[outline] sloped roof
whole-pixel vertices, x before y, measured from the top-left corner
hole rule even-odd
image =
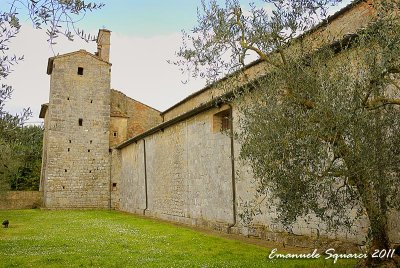
[[[47,72],[48,75],[52,74],[53,66],[54,59],[58,58],[67,57],[73,56],[79,54],[83,54],[88,55],[94,58],[111,66],[112,64],[89,52],[83,49],[76,51],[60,55],[55,56],[48,59]]]

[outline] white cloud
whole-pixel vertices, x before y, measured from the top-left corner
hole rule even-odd
[[[111,37],[111,53],[110,60],[113,64],[112,69],[111,86],[131,97],[163,111],[191,93],[200,89],[204,86],[204,81],[194,79],[187,84],[180,83],[183,77],[177,67],[167,63],[168,59],[174,59],[174,53],[179,47],[181,39],[179,33],[149,38],[140,38],[124,36],[114,32]],[[42,32],[34,29],[29,25],[23,25],[21,31],[11,44],[12,53],[25,56],[25,60],[14,67],[14,71],[5,82],[15,87],[12,99],[7,102],[6,109],[14,114],[29,106],[34,113],[31,122],[39,122],[38,116],[41,104],[48,102],[49,90],[49,77],[46,73],[47,59],[54,55],[46,40],[46,35]],[[81,40],[70,42],[60,38],[57,45],[53,48],[55,52],[61,54],[82,49],[93,52],[97,49],[94,42],[88,44]]]
[[[174,51],[178,50],[181,40],[180,34],[176,34],[157,36],[150,38],[139,38],[122,36],[117,33],[112,33],[111,48],[112,76],[111,80],[112,87],[121,91],[133,98],[143,102],[158,109],[163,110],[171,106],[191,93],[200,89],[204,86],[204,81],[192,79],[187,85],[181,82],[184,78],[176,66],[167,63],[167,60],[174,60]]]

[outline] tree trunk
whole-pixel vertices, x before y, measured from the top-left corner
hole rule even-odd
[[[364,262],[366,267],[378,267],[380,266],[391,267],[389,263],[393,262],[393,259],[383,258],[379,258],[379,253],[382,250],[389,250],[390,246],[388,232],[388,227],[387,208],[384,196],[378,194],[377,191],[374,191],[374,187],[371,185],[364,191],[363,198],[364,204],[370,223],[370,227],[371,243],[369,247],[368,253],[368,257]],[[377,257],[373,257],[374,252]]]

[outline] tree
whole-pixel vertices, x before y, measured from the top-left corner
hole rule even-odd
[[[21,15],[17,11],[26,12],[35,28],[40,29],[44,28],[48,36],[48,42],[53,45],[58,37],[62,35],[72,41],[75,34],[88,41],[94,38],[76,27],[76,22],[83,18],[86,12],[99,9],[105,5],[92,2],[88,3],[80,0],[14,0],[8,5],[3,5],[0,9],[0,86],[0,150],[2,154],[0,158],[0,190],[8,189],[10,178],[16,179],[21,176],[21,165],[30,170],[28,174],[38,167],[37,153],[42,151],[36,146],[42,143],[37,139],[42,137],[40,128],[22,128],[24,123],[31,115],[30,109],[24,109],[20,115],[12,115],[3,109],[5,101],[11,97],[13,91],[12,86],[8,85],[4,82],[9,74],[12,72],[12,66],[23,60],[22,56],[9,55],[8,52],[12,40],[18,33],[20,29],[19,16]],[[35,163],[29,163],[30,159],[23,153],[26,153],[34,148],[35,152],[31,151],[29,152],[35,155],[34,160]],[[33,135],[30,140],[20,141],[25,135],[29,135]],[[30,144],[28,147],[29,141],[36,141],[36,144]]]
[[[0,121],[0,149],[2,153],[0,160],[0,190],[38,190],[39,186],[41,162],[43,132],[43,128],[40,126],[31,126],[25,127],[19,125],[20,119],[15,115],[13,119],[11,115],[7,115],[10,117]]]
[[[238,95],[236,101],[240,108],[240,130],[237,134],[242,145],[240,157],[249,163],[253,170],[257,188],[256,200],[269,195],[269,202],[275,202],[278,208],[278,220],[288,227],[300,217],[312,214],[325,221],[330,229],[352,225],[354,218],[348,216],[349,209],[357,210],[357,216],[367,217],[370,223],[370,252],[376,249],[389,249],[388,226],[388,214],[390,210],[400,210],[400,198],[398,194],[400,182],[400,84],[400,24],[398,15],[400,1],[371,1],[375,12],[374,18],[368,26],[336,43],[323,45],[316,49],[307,42],[307,33],[300,35],[315,25],[315,20],[310,18],[324,18],[328,6],[339,1],[290,1],[268,0],[275,8],[269,15],[266,10],[252,6],[249,13],[243,12],[237,1],[227,1],[225,7],[220,7],[215,0],[208,5],[203,2],[203,8],[199,15],[199,26],[194,29],[193,34],[184,34],[184,44],[178,53],[182,61],[175,62],[185,70],[193,70],[195,75],[205,76],[214,79],[225,73],[242,67],[249,50],[265,62],[266,69],[264,77],[248,82],[250,88],[255,88],[251,94]],[[242,215],[250,219],[257,211],[251,208]],[[365,264],[369,265],[382,260],[368,258]],[[228,61],[224,60],[223,53],[231,53]]]
[[[18,128],[17,135],[13,143],[16,158],[19,159],[21,164],[18,167],[17,174],[9,178],[10,185],[12,190],[39,190],[41,166],[42,150],[43,130],[43,126],[29,126],[27,127]]]

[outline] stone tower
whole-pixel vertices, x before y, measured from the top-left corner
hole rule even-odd
[[[42,106],[40,117],[45,118],[45,127],[41,187],[45,207],[50,208],[108,208],[111,202],[110,197],[110,164],[109,141],[110,111],[110,78],[111,66],[109,62],[110,38],[110,31],[104,29],[99,31],[98,44],[98,51],[94,54],[82,50],[50,58],[48,62],[47,72],[51,77],[49,103]]]

